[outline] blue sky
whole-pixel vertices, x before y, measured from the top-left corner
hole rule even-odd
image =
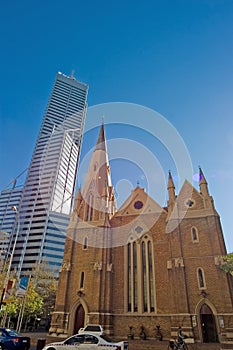
[[[0,145],[0,190],[28,166],[55,76],[58,70],[68,75],[74,70],[76,78],[89,84],[88,105],[92,106],[97,104],[113,102],[125,102],[138,104],[155,110],[164,116],[176,129],[182,137],[188,149],[195,172],[200,164],[208,180],[210,192],[214,198],[216,207],[221,216],[228,251],[233,251],[232,228],[233,168],[232,158],[233,148],[233,24],[233,4],[231,0],[204,0],[104,1],[55,0],[35,2],[27,0],[13,0],[2,4],[0,17],[1,43],[0,69],[1,76],[0,127],[1,132]],[[148,146],[145,135],[140,135],[135,131],[133,137]],[[165,164],[165,173],[170,169],[169,164]],[[89,147],[90,139],[83,146]],[[152,149],[156,155],[156,145]]]

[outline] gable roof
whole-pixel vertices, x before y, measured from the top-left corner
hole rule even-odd
[[[159,214],[163,212],[166,212],[164,208],[162,207],[156,202],[146,193],[144,189],[138,186],[133,190],[132,190],[130,195],[115,214],[114,217],[123,216],[134,215],[136,216],[144,214]]]

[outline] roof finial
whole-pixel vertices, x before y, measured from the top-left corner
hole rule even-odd
[[[71,73],[70,78],[74,79],[74,76],[75,70],[72,70]]]

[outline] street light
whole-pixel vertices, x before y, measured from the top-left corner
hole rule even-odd
[[[9,279],[11,268],[12,263],[15,249],[18,237],[19,231],[20,226],[19,213],[16,206],[12,206],[11,209],[16,212],[17,228],[16,234],[14,242],[11,253],[10,252],[10,256],[11,254],[9,264],[3,288],[0,303],[0,309],[1,311],[2,302],[3,304],[3,299],[5,294]]]

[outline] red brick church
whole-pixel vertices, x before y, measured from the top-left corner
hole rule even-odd
[[[192,342],[229,342],[233,340],[233,288],[231,276],[220,269],[221,257],[226,254],[226,250],[219,216],[215,209],[213,200],[209,193],[207,182],[200,168],[199,192],[186,180],[177,195],[171,173],[168,176],[168,201],[166,207],[162,207],[141,188],[137,186],[122,206],[117,211],[111,178],[105,139],[104,125],[102,124],[90,164],[88,174],[83,189],[78,191],[68,229],[63,262],[61,269],[55,309],[49,331],[51,335],[67,336],[74,334],[87,323],[97,323],[102,325],[108,334],[125,338],[131,332],[136,339],[143,330],[148,338],[155,338],[160,331],[165,340],[176,334],[179,325]]]

